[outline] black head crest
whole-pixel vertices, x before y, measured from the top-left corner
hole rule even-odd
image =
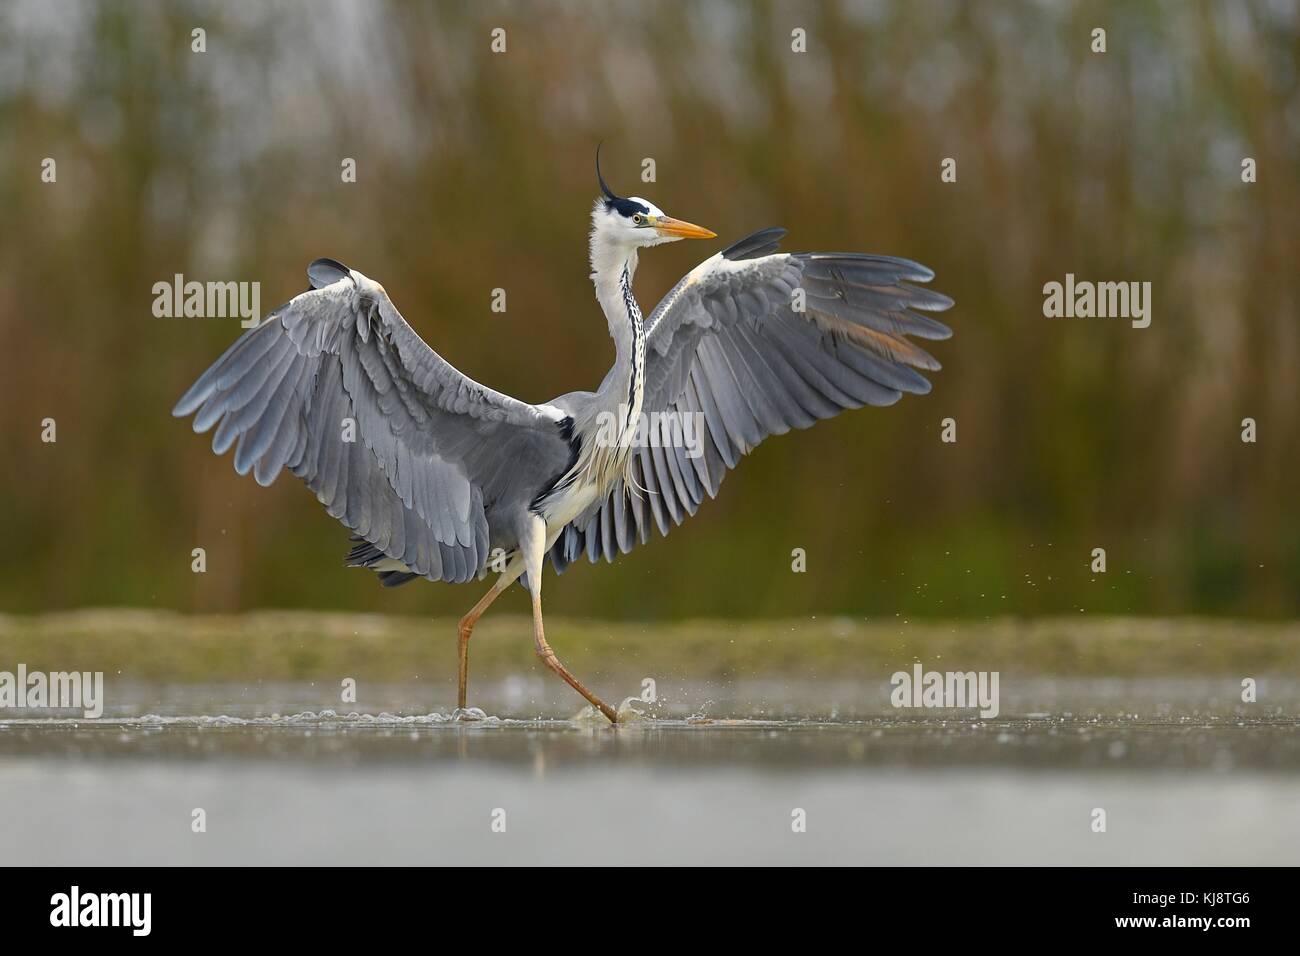
[[[600,152],[603,141],[598,144],[596,156],[596,169],[600,186],[603,193],[610,202],[614,202],[620,199],[610,188],[603,178],[600,167]]]
[[[624,216],[630,218],[639,213],[644,215],[649,213],[649,208],[639,202],[620,197],[613,192],[603,178],[600,168],[600,150],[601,144],[598,144],[596,161],[597,173],[601,189],[605,197],[605,207],[615,211]]]

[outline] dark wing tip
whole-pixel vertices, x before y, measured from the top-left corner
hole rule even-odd
[[[761,230],[743,238],[722,251],[723,258],[733,261],[738,261],[756,258],[773,253],[777,250],[780,241],[787,233],[786,229],[778,227],[773,227]]]
[[[928,267],[909,259],[874,254],[835,252],[811,252],[796,254],[801,259],[818,261],[837,260],[842,264],[879,273],[879,278],[886,279],[891,282],[910,281],[927,283],[936,277],[934,272]]]
[[[307,270],[309,281],[313,289],[319,289],[332,284],[350,275],[350,269],[336,260],[329,258],[318,258],[309,265]]]
[[[909,302],[909,308],[930,312],[941,312],[952,308],[955,303],[951,297],[939,292],[926,288],[919,288],[908,285],[903,287],[907,289],[915,301]]]
[[[932,324],[924,335],[916,331],[909,333],[919,337],[926,338],[933,341],[944,341],[950,339],[953,334],[952,329],[944,323],[937,320],[930,320]]]

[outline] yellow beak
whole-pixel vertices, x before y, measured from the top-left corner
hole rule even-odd
[[[700,239],[710,239],[716,237],[716,233],[703,227],[666,216],[655,219],[653,224],[660,234],[677,238]]]

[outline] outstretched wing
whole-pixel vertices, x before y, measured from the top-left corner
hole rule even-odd
[[[488,557],[488,522],[484,511],[516,489],[521,477],[511,463],[528,462],[542,472],[562,473],[571,451],[560,430],[561,413],[552,407],[529,405],[471,381],[430,348],[403,319],[380,284],[331,260],[316,260],[308,270],[313,288],[292,299],[238,339],[198,380],[172,410],[177,417],[193,414],[196,433],[216,427],[212,445],[218,455],[235,446],[235,469],[268,486],[286,466],[304,481],[333,515],[373,547],[356,549],[369,557],[363,563],[407,577],[402,568],[434,580],[465,581],[477,575]]]
[[[650,422],[647,440],[634,450],[631,474],[636,490],[619,481],[604,499],[569,525],[552,550],[552,560],[559,571],[582,554],[610,561],[648,539],[652,522],[663,535],[696,511],[706,495],[714,497],[726,472],[767,436],[809,426],[851,407],[892,404],[905,392],[925,394],[931,385],[918,370],[939,370],[939,362],[907,338],[944,339],[952,334],[946,325],[922,313],[946,310],[952,299],[909,283],[930,281],[932,271],[909,260],[862,254],[774,252],[785,230],[769,229],[752,235],[695,267],[660,303],[648,319],[644,413],[674,413]],[[697,454],[682,440],[686,415],[703,425]]]

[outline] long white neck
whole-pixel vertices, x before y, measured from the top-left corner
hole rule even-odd
[[[615,363],[598,393],[601,397],[627,406],[633,417],[640,413],[644,386],[645,354],[645,332],[641,311],[632,291],[632,283],[638,263],[636,247],[608,241],[597,235],[592,238],[591,251],[592,277],[598,300],[604,312],[616,350]]]
[[[592,278],[598,300],[605,314],[616,351],[614,364],[599,388],[590,411],[593,418],[585,424],[592,439],[585,443],[572,473],[602,492],[614,482],[628,474],[632,441],[636,437],[644,397],[646,338],[641,311],[632,292],[632,282],[637,265],[637,251],[635,246],[614,241],[597,231],[593,233],[591,245]]]

